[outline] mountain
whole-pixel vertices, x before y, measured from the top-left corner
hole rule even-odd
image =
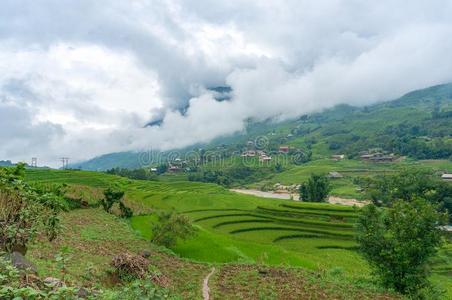
[[[15,165],[9,160],[0,160],[0,167],[7,167]]]
[[[394,100],[363,107],[358,107],[342,104],[318,113],[301,116],[295,119],[278,122],[271,120],[260,122],[249,121],[243,132],[217,138],[208,144],[191,146],[178,151],[182,154],[193,149],[200,149],[221,151],[222,155],[227,155],[244,149],[248,141],[264,143],[266,148],[270,150],[277,150],[280,145],[286,145],[296,148],[309,149],[314,159],[328,156],[332,154],[343,153],[350,157],[356,157],[361,151],[373,148],[381,148],[387,151],[409,156],[419,159],[440,158],[451,158],[452,152],[452,84],[445,84],[414,91]],[[103,155],[81,163],[71,165],[71,167],[89,170],[106,170],[114,167],[137,168],[155,162],[155,154],[150,160],[149,153],[137,152],[122,152]],[[159,154],[164,158],[168,156],[167,152]]]

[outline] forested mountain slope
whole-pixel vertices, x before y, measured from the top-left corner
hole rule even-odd
[[[244,149],[248,140],[252,141],[264,137],[266,150],[273,151],[277,150],[279,146],[286,145],[311,151],[314,159],[325,157],[337,153],[345,154],[350,158],[358,157],[359,152],[374,148],[381,148],[386,151],[419,159],[446,159],[452,157],[452,84],[445,84],[411,92],[398,99],[364,107],[357,107],[346,105],[342,105],[314,114],[301,116],[295,119],[278,122],[271,120],[260,122],[249,121],[244,131],[228,136],[220,137],[208,144],[188,147],[179,151],[182,153],[201,148],[208,150],[219,149],[227,154],[235,153]],[[135,168],[144,166],[152,162],[147,153],[137,152],[124,152],[103,155],[87,161],[72,165],[72,167],[89,170],[106,170],[114,167]],[[154,159],[158,157],[166,157],[164,152],[162,156],[153,155]]]

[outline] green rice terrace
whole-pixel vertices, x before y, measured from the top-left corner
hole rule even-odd
[[[218,185],[183,181],[137,181],[96,172],[78,171],[28,170],[26,179],[30,181],[66,183],[77,187],[104,188],[113,183],[120,185],[126,192],[125,202],[134,209],[135,215],[130,221],[131,228],[144,239],[150,239],[152,235],[152,225],[157,221],[154,212],[161,210],[175,210],[188,216],[197,227],[197,234],[187,240],[178,242],[171,250],[179,256],[194,262],[211,263],[215,265],[227,263],[239,263],[275,266],[296,267],[338,275],[344,281],[364,284],[370,280],[370,271],[367,264],[356,251],[355,232],[355,225],[360,209],[356,207],[317,203],[304,203],[288,200],[265,199],[249,195],[234,193]],[[443,289],[447,290],[448,296],[452,297],[452,244],[448,243],[435,259],[432,281]]]

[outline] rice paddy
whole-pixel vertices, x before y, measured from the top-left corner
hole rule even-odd
[[[281,200],[261,198],[249,195],[234,193],[217,185],[182,181],[161,182],[157,181],[137,181],[99,173],[79,171],[64,171],[32,170],[27,173],[27,180],[34,181],[55,182],[85,185],[101,188],[114,184],[122,186],[126,191],[127,202],[148,208],[148,213],[135,216],[130,221],[131,227],[146,239],[152,238],[152,226],[156,221],[155,214],[150,212],[172,209],[189,217],[198,229],[196,235],[184,241],[180,241],[171,250],[182,257],[196,261],[219,263],[242,262],[307,268],[313,270],[339,270],[347,277],[355,280],[366,279],[370,277],[369,267],[356,250],[355,233],[355,224],[359,214],[359,208],[321,203],[304,203],[291,200]],[[435,261],[434,280],[447,288],[450,281],[450,243]]]

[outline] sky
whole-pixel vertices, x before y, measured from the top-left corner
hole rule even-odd
[[[36,156],[40,165],[58,166],[60,157],[69,157],[72,163],[110,152],[154,149],[167,150],[186,146],[243,130],[245,120],[286,119],[328,108],[338,104],[366,105],[396,98],[412,90],[452,81],[452,1],[423,1],[293,0],[172,0],[164,1],[142,0],[1,0],[0,5],[0,159],[29,162]],[[232,88],[229,101],[217,101],[211,87],[228,86]],[[154,121],[161,121],[160,126],[145,126]]]

